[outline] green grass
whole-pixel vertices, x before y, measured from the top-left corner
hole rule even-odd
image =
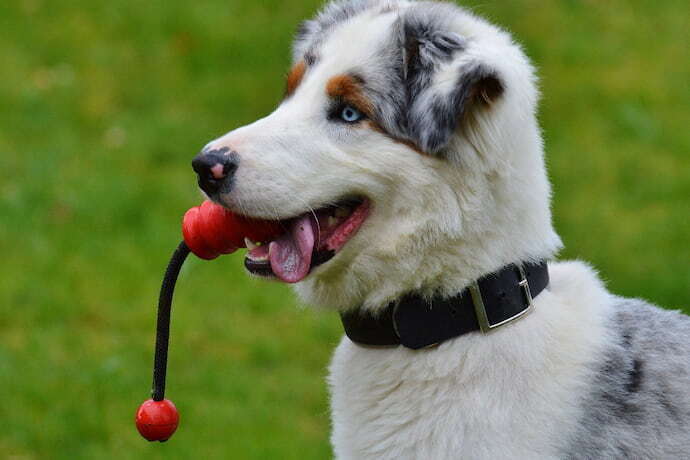
[[[179,239],[180,213],[200,200],[188,162],[207,140],[268,113],[281,97],[291,35],[299,21],[316,10],[317,0],[116,2],[21,0],[0,3],[0,395],[0,458],[329,458],[326,365],[341,332],[336,316],[299,309],[286,286],[251,281],[242,273],[240,257],[232,256],[210,263],[192,262],[183,270],[174,315],[168,394],[182,411],[182,426],[173,440],[165,445],[144,443],[132,427],[133,412],[148,393],[156,296],[165,263]],[[555,191],[554,215],[566,247],[562,256],[592,261],[615,293],[643,297],[672,308],[690,307],[690,116],[690,58],[687,45],[687,1],[551,1],[521,0],[512,2],[474,1],[473,9],[513,31],[540,69],[544,99],[541,116]]]

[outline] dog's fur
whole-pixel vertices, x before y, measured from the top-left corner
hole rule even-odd
[[[285,100],[272,115],[211,142],[210,148],[230,147],[241,159],[232,190],[217,199],[227,207],[258,217],[287,218],[353,193],[368,197],[373,205],[370,217],[343,250],[295,286],[300,297],[307,303],[343,310],[359,308],[375,312],[409,291],[453,296],[471,282],[512,262],[552,259],[562,245],[551,224],[550,189],[544,165],[542,141],[535,114],[538,96],[535,74],[525,55],[506,33],[452,4],[398,0],[353,0],[330,3],[314,20],[303,23],[294,46],[294,63]],[[536,298],[534,313],[491,334],[472,333],[420,352],[399,348],[371,349],[342,338],[330,368],[334,452],[340,459],[690,458],[690,319],[678,313],[663,311],[641,301],[618,298],[607,292],[593,270],[581,262],[552,262],[550,287]],[[327,116],[334,100],[347,92],[369,119],[354,126],[336,122]]]

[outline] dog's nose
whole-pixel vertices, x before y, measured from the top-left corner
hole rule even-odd
[[[229,192],[232,185],[232,179],[239,165],[239,156],[234,152],[230,152],[227,147],[222,149],[203,152],[195,157],[192,162],[192,166],[198,177],[198,183],[202,190],[209,195],[217,194],[220,191]]]

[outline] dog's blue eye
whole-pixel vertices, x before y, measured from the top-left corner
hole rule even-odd
[[[348,123],[353,123],[360,120],[365,117],[360,111],[353,107],[348,105],[343,107],[340,114],[340,118],[344,121]]]

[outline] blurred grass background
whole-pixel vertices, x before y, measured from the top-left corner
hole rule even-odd
[[[182,275],[174,312],[168,393],[182,413],[181,429],[167,445],[142,442],[132,424],[135,408],[148,395],[157,291],[167,259],[180,238],[179,219],[185,209],[200,202],[189,160],[208,140],[268,113],[281,99],[292,31],[321,4],[318,0],[206,1],[161,1],[11,0],[0,3],[0,400],[0,458],[287,458],[329,458],[326,365],[341,332],[336,315],[298,309],[287,286],[251,281],[242,271],[240,255],[206,263],[191,259]],[[687,1],[607,0],[512,1],[478,0],[463,3],[513,32],[540,69],[544,99],[541,114],[555,194],[555,222],[566,244],[562,257],[591,260],[616,294],[643,297],[671,308],[690,307],[690,86]]]

